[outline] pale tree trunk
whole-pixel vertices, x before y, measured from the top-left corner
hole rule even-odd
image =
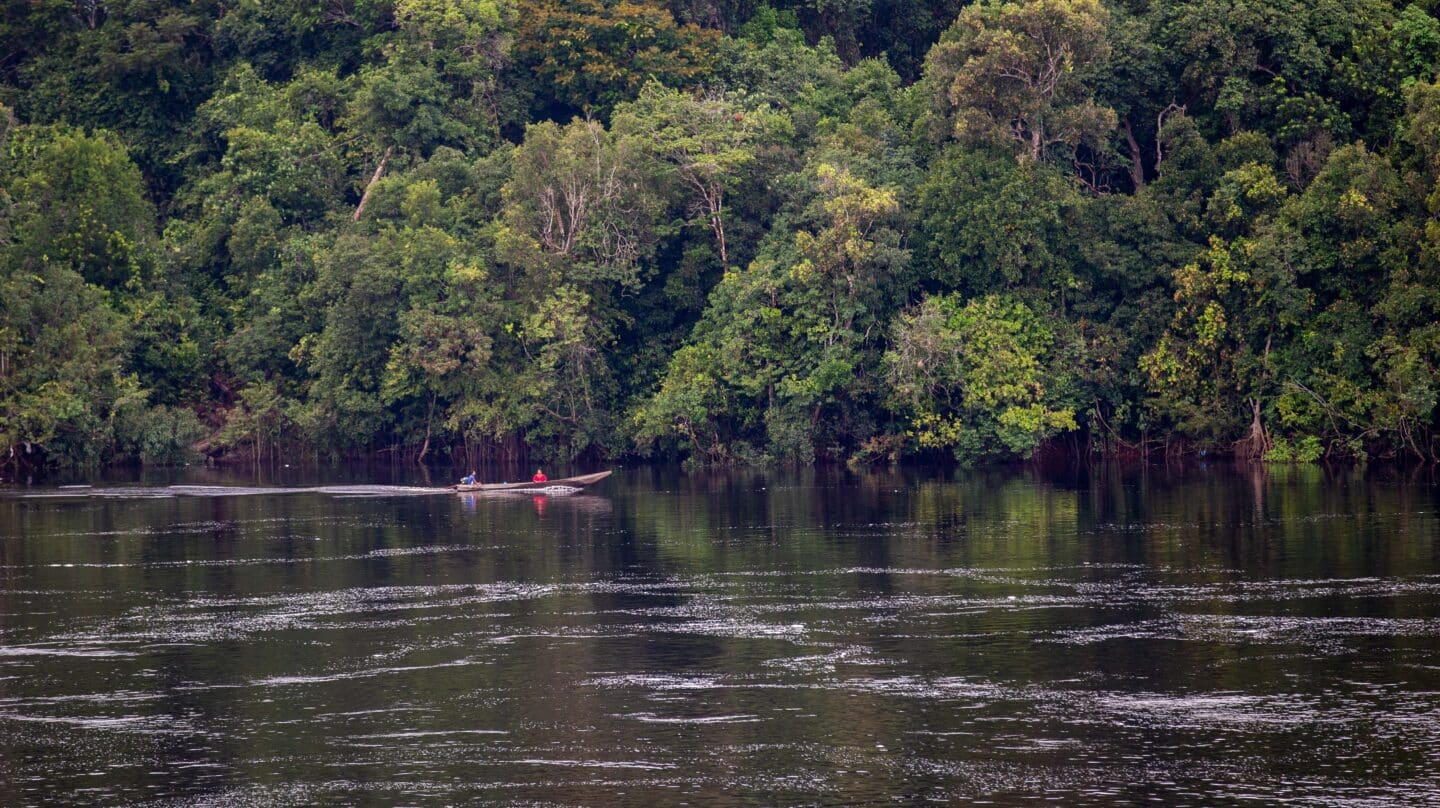
[[[712,226],[716,235],[723,267],[728,270],[728,259],[725,233],[722,219],[718,210],[712,217]]]
[[[1186,114],[1187,105],[1179,105],[1173,102],[1157,115],[1156,127],[1155,160],[1155,168],[1158,174],[1160,166],[1165,161],[1163,131],[1167,117],[1174,113]]]
[[[353,216],[353,221],[359,221],[374,185],[383,177],[387,164],[393,152],[394,147],[392,146],[387,148],[380,161],[374,174],[365,189]]]
[[[728,260],[726,240],[723,222],[723,188],[716,187],[713,194],[708,197],[711,210],[712,229],[716,235],[723,267],[728,271]]]

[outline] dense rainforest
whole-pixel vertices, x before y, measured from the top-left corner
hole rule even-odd
[[[717,464],[949,456],[968,463],[1029,456],[1047,447],[1098,453],[1217,452],[1278,461],[1440,456],[1440,3],[1375,0],[670,0],[2,0],[0,10],[0,468],[183,460],[197,452],[238,457],[370,455],[469,463],[489,457],[600,458],[641,455]]]

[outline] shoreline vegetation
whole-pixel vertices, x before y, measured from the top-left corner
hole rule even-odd
[[[1008,2],[753,0],[278,0],[21,3],[0,18],[0,475],[102,465],[377,457],[422,464],[682,460],[697,466],[938,460],[981,465],[1059,454],[1133,459],[1198,455],[1277,463],[1440,460],[1440,14],[1429,2],[1230,0],[1012,0]]]

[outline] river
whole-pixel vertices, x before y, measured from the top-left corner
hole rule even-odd
[[[624,469],[586,495],[478,497],[425,491],[420,480],[291,476],[277,486],[204,470],[77,489],[0,489],[0,805],[481,804],[543,806],[1043,804],[1440,805],[1440,491],[1432,476],[1396,472],[1192,467],[1041,472],[835,471],[687,474],[665,469]]]

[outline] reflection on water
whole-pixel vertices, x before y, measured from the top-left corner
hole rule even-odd
[[[243,496],[277,496],[291,494],[323,494],[332,496],[379,497],[437,495],[454,493],[450,489],[441,487],[378,485],[336,485],[301,487],[289,487],[246,485],[180,485],[158,486],[126,485],[93,486],[88,485],[66,485],[49,489],[39,488],[13,491],[11,496],[27,499],[67,499],[88,498],[111,499],[158,499],[178,497],[204,497],[209,498]]]
[[[392,480],[397,486],[222,487],[222,478],[0,494],[0,804],[162,804],[459,803],[571,805],[1032,803],[1197,805],[1233,802],[1412,805],[1440,801],[1440,499],[1432,483],[1293,470],[1270,474],[1221,471],[942,475],[889,472],[684,476],[648,469],[619,473],[592,494],[552,497],[437,494],[427,480]]]

